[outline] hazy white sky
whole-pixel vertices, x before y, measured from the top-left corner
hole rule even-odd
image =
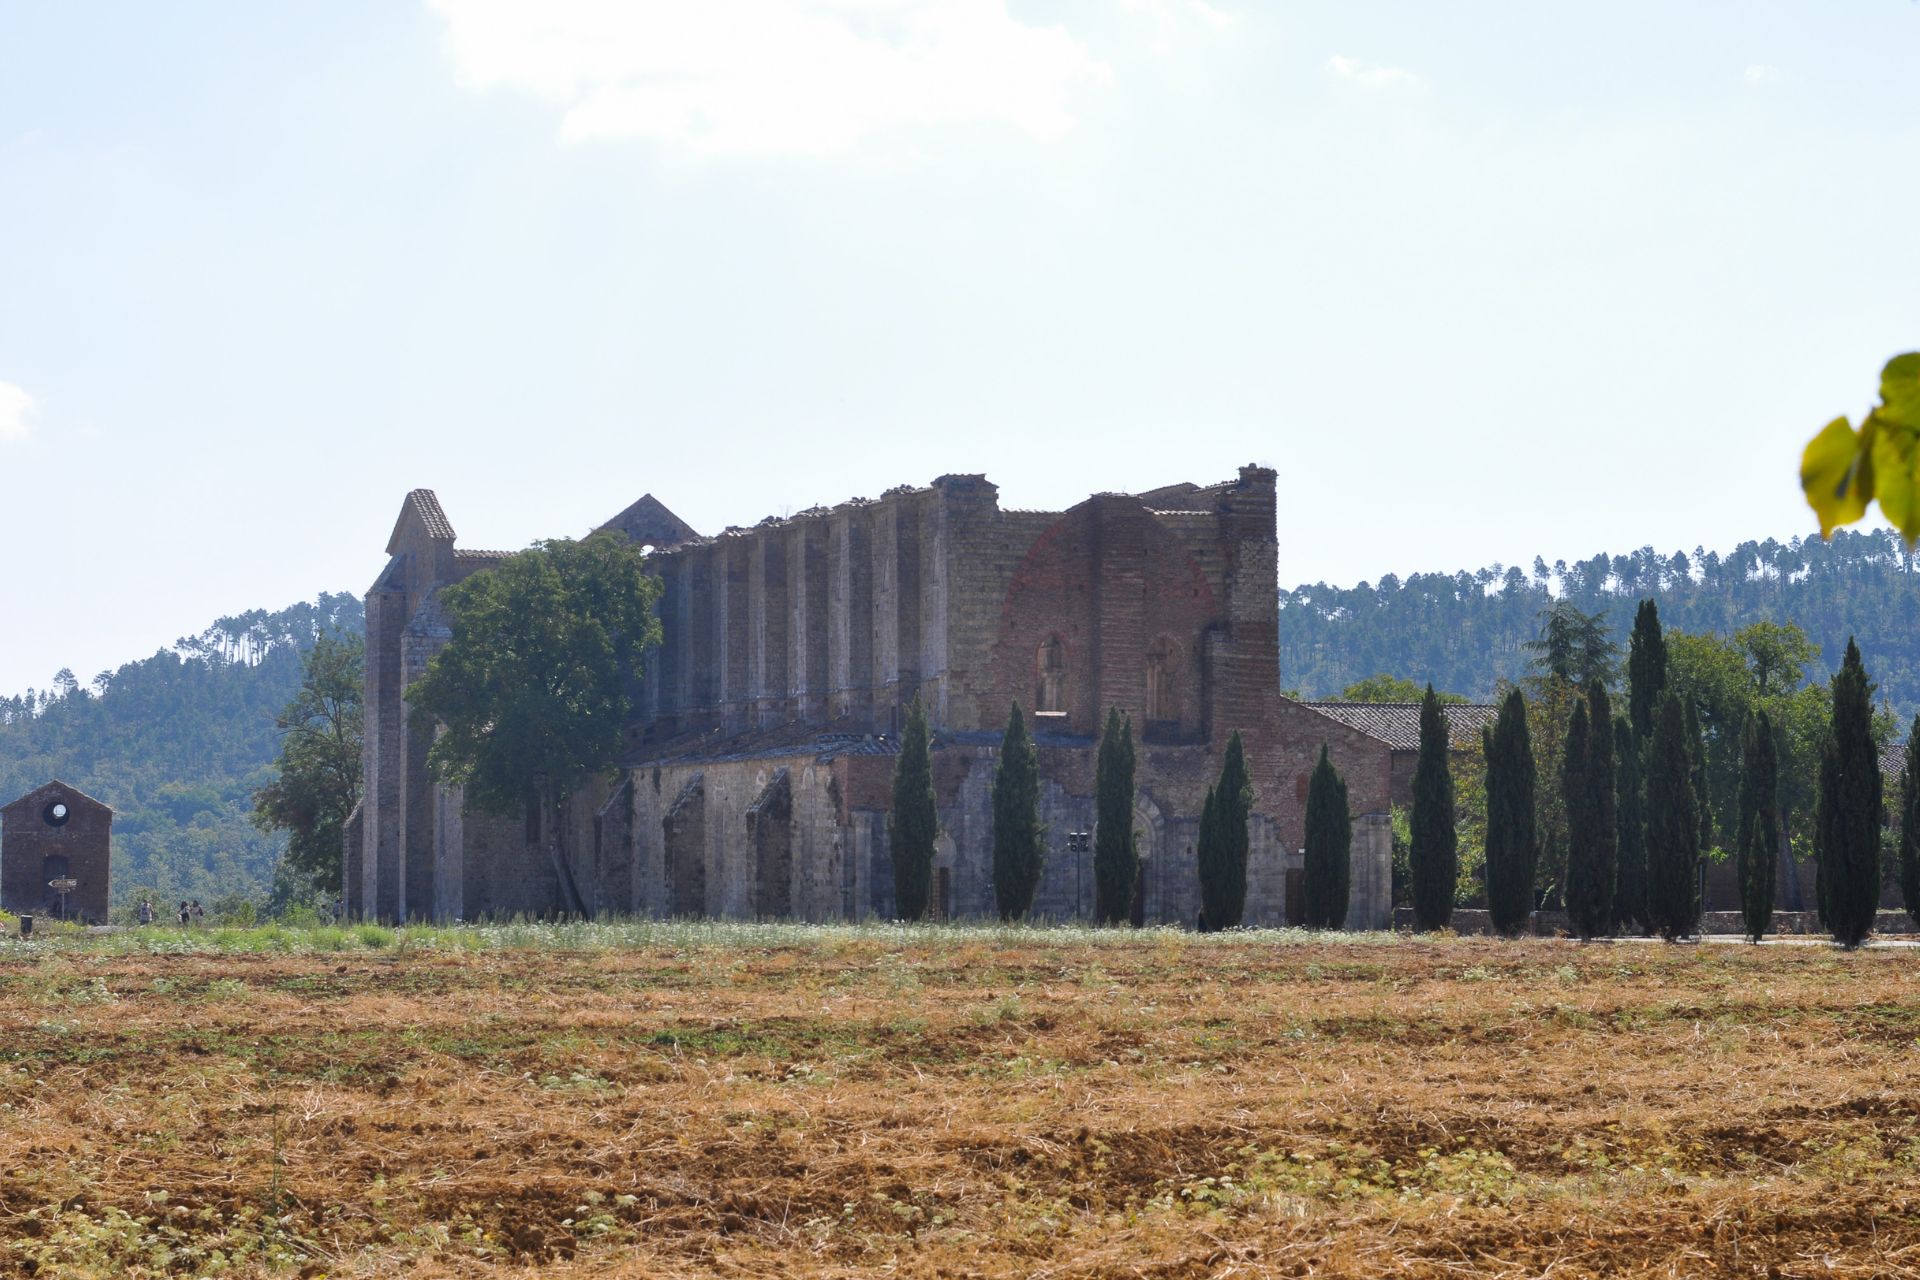
[[[1910,1],[1561,4],[1215,0],[597,0],[61,5],[0,2],[0,691],[118,665],[226,613],[369,584],[404,491],[437,488],[464,545],[505,547],[585,530],[650,490],[703,532],[952,472],[986,471],[1010,506],[1063,507],[1092,491],[1212,481],[1255,459],[1280,468],[1282,581],[1313,581],[1797,535],[1814,527],[1794,484],[1799,447],[1830,415],[1863,411],[1885,357],[1920,345],[1920,5]]]

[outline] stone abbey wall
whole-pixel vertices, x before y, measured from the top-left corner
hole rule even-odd
[[[1141,919],[1191,924],[1198,909],[1194,851],[1201,802],[1232,731],[1244,734],[1256,786],[1247,921],[1281,924],[1297,894],[1306,779],[1324,743],[1347,779],[1355,813],[1354,924],[1377,925],[1387,918],[1389,750],[1379,741],[1279,695],[1275,472],[1248,466],[1227,483],[1093,496],[1065,512],[1004,511],[984,476],[953,476],[702,538],[649,495],[608,523],[647,548],[662,583],[662,645],[650,655],[625,760],[609,782],[574,798],[563,835],[571,873],[597,912],[818,920],[889,915],[893,905],[885,819],[897,732],[912,698],[928,707],[943,831],[936,869],[937,906],[962,917],[992,913],[990,789],[999,732],[1014,699],[1032,712],[1052,854],[1034,910],[1056,920],[1092,913],[1091,855],[1069,852],[1066,833],[1092,830],[1094,741],[1109,706],[1128,712],[1140,737],[1136,823],[1144,868]],[[431,491],[410,493],[388,546],[389,565],[368,596],[366,799],[350,824],[347,881],[351,909],[380,917],[473,918],[557,910],[559,883],[536,824],[475,814],[425,772],[432,727],[416,723],[400,694],[451,635],[437,606],[438,589],[498,560],[498,553],[461,551]]]

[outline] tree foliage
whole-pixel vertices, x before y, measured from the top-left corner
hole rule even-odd
[[[1646,762],[1647,844],[1647,924],[1669,942],[1697,931],[1700,907],[1697,880],[1700,828],[1699,809],[1693,782],[1693,754],[1688,741],[1685,712],[1678,696],[1669,689],[1657,700],[1654,729]]]
[[[1412,791],[1411,840],[1409,857],[1412,900],[1417,929],[1440,930],[1449,924],[1456,891],[1458,839],[1454,788],[1450,770],[1450,733],[1447,719],[1432,685],[1426,686],[1419,722],[1419,746]]]
[[[1244,911],[1249,843],[1248,822],[1255,797],[1239,731],[1231,733],[1217,784],[1209,789],[1203,806],[1197,853],[1202,928],[1210,931],[1235,927],[1241,923]]]
[[[545,842],[568,911],[589,914],[563,843],[563,803],[590,777],[610,769],[624,745],[623,731],[635,715],[644,654],[661,639],[655,607],[662,585],[646,572],[643,552],[620,535],[600,532],[583,540],[544,541],[439,592],[452,635],[405,697],[442,727],[428,754],[430,769],[441,782],[462,787],[467,804],[501,817],[523,812],[530,797],[538,797]]]
[[[1303,889],[1305,925],[1312,930],[1343,927],[1348,912],[1350,891],[1351,818],[1348,809],[1348,789],[1331,762],[1324,744],[1310,780],[1306,808]]]
[[[1639,602],[1654,602],[1663,628],[1730,637],[1759,619],[1796,627],[1826,648],[1807,668],[1820,685],[1837,668],[1843,639],[1852,633],[1873,659],[1882,694],[1904,721],[1920,710],[1920,581],[1915,559],[1897,533],[1870,529],[1784,541],[1746,541],[1729,551],[1656,551],[1652,548],[1569,561],[1535,560],[1533,567],[1496,565],[1450,573],[1426,573],[1343,587],[1314,582],[1280,593],[1281,670],[1309,697],[1325,697],[1379,671],[1415,675],[1480,702],[1497,701],[1502,681],[1518,683],[1532,670],[1526,643],[1540,637],[1540,613],[1563,598],[1586,615],[1605,614],[1616,641],[1627,641]],[[1632,657],[1628,657],[1628,710],[1643,738],[1651,732],[1632,708]]]
[[[1845,415],[1832,420],[1806,445],[1801,464],[1801,481],[1804,492],[1819,521],[1822,537],[1830,536],[1837,526],[1859,521],[1877,497],[1882,514],[1911,544],[1920,539],[1920,352],[1897,355],[1883,367],[1880,387],[1881,403],[1867,414],[1857,432]]]
[[[1840,673],[1833,678],[1830,731],[1822,753],[1816,832],[1821,911],[1835,942],[1849,948],[1859,946],[1872,929],[1881,889],[1879,860],[1883,814],[1883,783],[1873,725],[1872,687],[1855,643],[1850,637]]]
[[[1138,866],[1133,829],[1136,761],[1131,719],[1116,707],[1110,709],[1096,756],[1096,819],[1094,861],[1096,919],[1102,924],[1117,924],[1129,918]]]
[[[360,796],[363,724],[364,641],[360,636],[319,637],[304,659],[301,687],[276,718],[275,725],[281,736],[280,751],[272,766],[274,778],[254,793],[251,820],[261,831],[285,831],[288,842],[283,864],[293,887],[330,896],[342,892],[344,824]]]
[[[1011,708],[998,760],[992,794],[993,818],[993,872],[997,911],[1003,921],[1022,919],[1030,911],[1044,866],[1045,844],[1039,809],[1039,782],[1037,753],[1017,700]]]
[[[1525,699],[1517,688],[1507,693],[1493,726],[1484,732],[1487,807],[1486,862],[1487,901],[1492,925],[1498,933],[1510,935],[1524,931],[1534,906],[1534,887],[1538,854],[1535,798],[1537,769],[1530,736]]]
[[[1773,725],[1764,708],[1756,711],[1743,737],[1743,762],[1737,809],[1736,858],[1743,917],[1746,935],[1757,943],[1769,928],[1775,904],[1775,869],[1779,854],[1778,765]]]
[[[1605,934],[1612,923],[1618,841],[1617,818],[1617,781],[1611,704],[1604,684],[1596,678],[1589,684],[1587,700],[1575,706],[1562,776],[1572,821],[1566,900],[1570,921],[1577,936],[1587,940]]]
[[[1347,686],[1338,693],[1339,700],[1355,702],[1393,704],[1408,704],[1422,702],[1424,695],[1421,685],[1413,680],[1382,673],[1378,673]],[[1443,692],[1436,695],[1442,704],[1463,704],[1469,700],[1463,695]]]
[[[1645,782],[1640,739],[1626,716],[1616,716],[1613,727],[1616,758],[1616,813],[1617,853],[1613,919],[1614,932],[1621,933],[1632,925],[1644,933],[1647,919]]]
[[[1916,923],[1920,923],[1920,715],[1916,715],[1911,727],[1902,760],[1898,811],[1900,831],[1898,853],[1903,903],[1909,915]]]
[[[1639,601],[1629,644],[1628,674],[1629,696],[1629,720],[1637,737],[1645,741],[1652,733],[1654,708],[1667,680],[1667,651],[1656,602],[1650,598]]]
[[[888,828],[896,913],[902,920],[917,921],[925,919],[931,906],[932,874],[938,828],[937,800],[933,787],[930,754],[930,733],[924,710],[917,697],[910,703],[893,778]]]
[[[1533,655],[1532,666],[1537,675],[1550,677],[1583,687],[1595,680],[1608,681],[1614,677],[1619,649],[1609,632],[1605,610],[1588,614],[1564,597],[1540,612],[1540,635],[1521,646]]]

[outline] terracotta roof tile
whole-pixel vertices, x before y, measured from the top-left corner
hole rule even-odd
[[[1418,751],[1420,703],[1372,703],[1341,701],[1310,701],[1305,704],[1318,712],[1388,745],[1394,751]],[[1448,719],[1450,736],[1456,748],[1476,739],[1482,726],[1492,723],[1499,709],[1491,704],[1443,704]]]

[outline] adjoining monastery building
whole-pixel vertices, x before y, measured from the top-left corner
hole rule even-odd
[[[1389,796],[1410,771],[1408,707],[1363,712],[1280,694],[1275,472],[1251,465],[1225,483],[1092,496],[1064,513],[1003,510],[985,477],[961,474],[702,538],[649,494],[604,525],[651,549],[665,639],[646,659],[642,707],[618,770],[569,804],[562,838],[573,878],[590,909],[603,914],[825,920],[891,916],[894,904],[886,818],[903,709],[917,696],[928,710],[941,826],[935,869],[935,912],[962,917],[992,914],[990,789],[1001,732],[1014,699],[1033,714],[1049,854],[1034,913],[1059,920],[1092,914],[1093,858],[1067,836],[1094,828],[1094,747],[1108,707],[1129,712],[1139,734],[1135,823],[1142,866],[1135,921],[1192,925],[1199,909],[1195,849],[1201,804],[1232,730],[1242,731],[1256,785],[1245,921],[1273,925],[1297,917],[1307,779],[1324,742],[1348,784],[1354,826],[1350,927],[1385,927],[1391,918]],[[511,820],[467,811],[459,791],[433,782],[425,764],[434,729],[401,696],[450,635],[437,592],[505,554],[461,549],[433,491],[408,493],[387,548],[389,562],[367,595],[365,797],[347,825],[344,878],[349,911],[368,917],[450,919],[557,913],[563,899],[536,812]],[[1477,733],[1481,709],[1454,710],[1456,733]]]

